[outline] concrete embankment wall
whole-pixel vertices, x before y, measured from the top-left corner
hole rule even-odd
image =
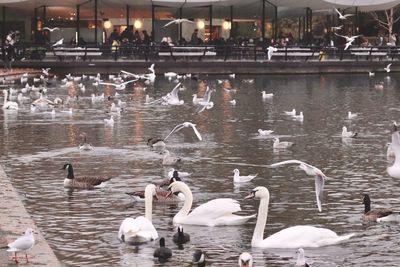
[[[20,264],[18,265],[31,266],[42,266],[57,267],[61,265],[55,254],[46,241],[33,220],[25,208],[17,192],[12,185],[10,180],[7,176],[2,166],[0,164],[0,243],[0,247],[5,247],[9,243],[13,241],[17,238],[22,235],[27,228],[32,228],[35,233],[35,245],[28,253],[30,265],[25,265],[25,256],[23,252],[18,253]],[[15,261],[11,259],[14,253],[6,252],[6,249],[0,249],[0,267],[12,266],[16,266]]]

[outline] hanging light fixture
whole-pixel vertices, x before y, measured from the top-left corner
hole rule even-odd
[[[103,25],[104,29],[110,29],[112,26],[112,24],[110,20],[108,19],[104,19]]]
[[[135,20],[134,23],[134,28],[137,29],[141,29],[143,25],[141,21],[139,20]]]
[[[230,30],[231,28],[231,22],[229,21],[224,21],[222,25],[224,30]]]
[[[200,29],[204,29],[205,27],[205,22],[203,20],[199,20],[197,23],[197,27]]]

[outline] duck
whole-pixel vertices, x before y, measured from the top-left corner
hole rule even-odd
[[[197,207],[190,212],[193,201],[193,196],[191,190],[184,182],[177,181],[168,186],[170,193],[182,192],[185,196],[185,200],[182,209],[173,217],[173,223],[178,224],[183,224],[209,226],[238,225],[244,224],[251,218],[255,217],[255,215],[245,216],[241,216],[233,214],[235,212],[241,211],[238,201],[228,198],[220,198],[209,201]]]
[[[341,133],[342,138],[355,138],[358,134],[357,132],[347,131],[347,127],[345,126],[343,126],[342,129],[342,135]]]
[[[178,232],[173,235],[173,242],[177,244],[182,244],[186,243],[190,241],[190,235],[186,233],[183,232],[183,228],[182,226],[178,226],[177,231]]]
[[[282,230],[272,235],[265,239],[263,238],[266,223],[267,221],[268,210],[270,195],[268,189],[263,186],[258,186],[251,191],[244,199],[250,199],[259,198],[260,202],[259,207],[256,225],[253,234],[251,244],[252,247],[267,248],[284,248],[317,247],[325,246],[335,244],[347,240],[355,235],[353,234],[339,236],[334,232],[328,229],[305,225],[299,225],[290,227]]]
[[[67,176],[64,181],[64,187],[66,188],[79,189],[94,189],[94,188],[103,186],[105,182],[106,182],[112,178],[110,177],[86,176],[80,177],[76,177],[75,178],[72,164],[68,163],[61,168],[67,170],[68,172]]]
[[[273,147],[275,149],[285,149],[293,147],[295,144],[296,143],[286,141],[280,142],[279,138],[277,137],[276,137],[272,140],[274,140]]]
[[[145,189],[145,216],[140,216],[134,219],[132,218],[125,218],[122,222],[119,229],[118,235],[118,239],[123,242],[130,244],[134,244],[147,242],[152,241],[158,239],[158,233],[154,226],[152,222],[152,201],[153,197],[156,193],[156,186],[153,184],[148,184]]]
[[[24,251],[25,253],[26,263],[29,263],[28,254],[27,256],[27,251],[31,249],[35,244],[34,232],[32,228],[27,228],[24,234],[25,235],[20,236],[19,238],[12,242],[7,245],[8,249],[6,250],[9,252],[14,252],[14,257],[15,261],[17,264],[19,263],[17,255],[17,251],[18,252]]]
[[[296,252],[297,256],[298,254],[295,267],[310,267],[306,262],[305,253],[303,248],[299,248]]]
[[[202,250],[198,249],[200,250],[196,250],[193,255],[193,258],[192,262],[196,264],[197,264],[198,267],[205,267],[206,265],[205,254]]]
[[[159,243],[160,247],[155,250],[153,256],[159,259],[160,262],[164,262],[168,259],[172,257],[172,252],[170,248],[165,247],[165,239],[163,236],[161,239],[160,237]]]
[[[371,203],[370,198],[368,194],[364,194],[363,199],[363,203],[365,208],[364,211],[363,220],[369,222],[377,222],[396,221],[400,221],[400,216],[399,212],[395,212],[390,209],[384,208],[377,208],[371,209]]]
[[[233,177],[234,183],[243,183],[248,182],[252,180],[256,177],[257,177],[258,174],[253,175],[241,176],[240,177],[240,173],[238,169],[234,169],[233,171],[234,175]]]
[[[244,252],[240,254],[238,261],[238,266],[241,267],[252,267],[253,265],[253,258],[251,254],[247,252]]]
[[[164,150],[163,152],[164,156],[163,158],[162,165],[170,166],[172,165],[176,165],[180,163],[182,158],[176,157],[171,156],[169,151],[168,150]]]
[[[7,90],[3,90],[4,98],[3,107],[2,107],[3,109],[12,110],[18,110],[19,107],[17,102],[9,101],[8,100],[8,92]]]
[[[82,142],[78,145],[78,149],[81,150],[92,150],[93,148],[93,146],[89,143],[87,143],[87,137],[86,133],[81,133],[80,136],[82,138]]]
[[[266,130],[258,129],[259,136],[265,136],[269,135],[275,131],[271,130]]]

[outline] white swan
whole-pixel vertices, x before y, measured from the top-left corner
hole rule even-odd
[[[176,181],[171,184],[168,188],[171,193],[181,192],[185,195],[185,199],[182,209],[173,217],[173,222],[177,224],[185,224],[209,226],[232,225],[240,225],[246,223],[250,218],[255,217],[255,215],[245,216],[241,216],[233,214],[235,212],[241,211],[239,203],[235,200],[228,198],[223,198],[215,199],[201,205],[194,209],[189,213],[192,206],[193,198],[191,190],[184,182]]]
[[[396,131],[392,133],[392,141],[389,146],[392,152],[395,156],[395,160],[392,166],[389,166],[387,169],[388,174],[392,177],[396,178],[400,178],[400,136],[398,131]]]
[[[9,101],[8,100],[8,92],[7,90],[3,90],[4,98],[3,107],[2,107],[3,109],[14,110],[18,110],[18,104],[17,102]]]
[[[156,240],[158,238],[158,234],[155,228],[152,223],[152,207],[153,197],[156,193],[156,186],[152,184],[148,184],[145,189],[145,217],[141,216],[134,219],[132,218],[128,218],[124,219],[120,226],[118,234],[118,238],[122,241],[126,243],[138,243]]]
[[[312,247],[318,247],[330,245],[346,240],[353,236],[355,234],[350,234],[342,236],[338,236],[335,232],[325,228],[320,228],[307,225],[299,225],[290,227],[282,230],[272,235],[265,239],[263,236],[267,219],[270,194],[267,188],[262,186],[259,186],[252,190],[251,193],[244,198],[247,199],[260,198],[260,201],[256,226],[253,235],[251,243],[252,247],[269,248],[289,248]]]

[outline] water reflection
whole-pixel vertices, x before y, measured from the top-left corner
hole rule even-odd
[[[255,213],[259,202],[242,201],[245,194],[258,185],[267,186],[272,195],[265,237],[292,225],[311,224],[328,228],[340,234],[355,232],[356,236],[343,244],[320,248],[306,249],[306,256],[314,266],[378,266],[397,266],[399,230],[398,224],[376,224],[366,225],[361,222],[363,192],[370,193],[374,200],[374,206],[400,207],[396,189],[400,183],[386,174],[386,145],[390,140],[390,123],[398,118],[400,93],[397,87],[400,77],[392,73],[390,83],[382,74],[373,78],[363,75],[263,76],[239,77],[245,79],[255,79],[254,83],[231,80],[218,83],[215,78],[223,80],[227,77],[204,77],[204,82],[199,84],[189,78],[183,82],[187,89],[179,93],[185,101],[184,106],[143,106],[145,94],[158,98],[171,90],[175,85],[160,77],[144,91],[129,86],[118,98],[129,103],[113,127],[105,127],[103,119],[109,117],[107,103],[91,103],[90,94],[103,94],[115,96],[115,90],[111,87],[92,88],[88,83],[86,92],[82,93],[75,84],[65,89],[54,83],[55,88],[49,89],[49,97],[80,96],[71,104],[74,110],[72,116],[57,113],[54,119],[41,113],[30,114],[29,108],[23,107],[18,113],[0,112],[4,131],[0,131],[0,158],[19,193],[26,196],[24,203],[60,259],[68,266],[191,266],[192,253],[198,248],[206,251],[208,262],[216,266],[235,266],[239,254],[244,251],[252,252],[256,266],[289,266],[295,264],[295,250],[260,250],[249,247],[256,220],[242,226],[215,228],[188,226],[184,230],[191,235],[191,241],[181,249],[171,241],[176,230],[171,220],[181,205],[154,205],[153,222],[160,236],[166,237],[166,245],[173,250],[173,257],[169,262],[161,264],[151,257],[158,241],[136,247],[118,243],[117,234],[120,223],[128,216],[135,217],[144,214],[144,203],[136,203],[124,192],[143,189],[147,184],[164,178],[166,169],[161,166],[162,156],[146,147],[146,140],[152,136],[165,136],[177,124],[187,121],[194,122],[204,139],[200,143],[191,131],[181,131],[168,139],[168,148],[184,160],[181,170],[194,173],[185,179],[193,193],[195,207],[212,199],[223,197],[238,199],[245,215]],[[266,165],[287,159],[298,159],[317,166],[328,176],[322,214],[316,210],[313,183],[307,175],[289,168],[269,170]],[[107,187],[93,191],[68,191],[61,186],[66,172],[59,170],[67,162],[71,162],[82,175],[96,174],[113,177]],[[197,115],[191,101],[194,91],[201,97],[207,84],[216,88],[211,97],[216,105],[212,108]],[[244,173],[259,173],[258,178],[238,187],[233,184],[232,174],[233,168],[239,168]],[[271,148],[273,137],[295,142],[295,148],[277,153]],[[340,137],[340,127],[350,125],[360,133],[360,138],[344,140]],[[79,135],[84,131],[95,148],[90,152],[78,151]],[[304,124],[289,119],[283,112],[292,108],[304,111]],[[258,128],[275,130],[272,137],[264,138],[257,138]],[[347,121],[347,111],[361,113],[357,120]],[[265,90],[274,94],[273,100],[263,100],[260,93]],[[383,90],[374,89],[375,83],[382,80],[386,82]],[[234,108],[228,103],[233,97],[239,102]],[[225,89],[235,88],[237,92],[229,92]]]

